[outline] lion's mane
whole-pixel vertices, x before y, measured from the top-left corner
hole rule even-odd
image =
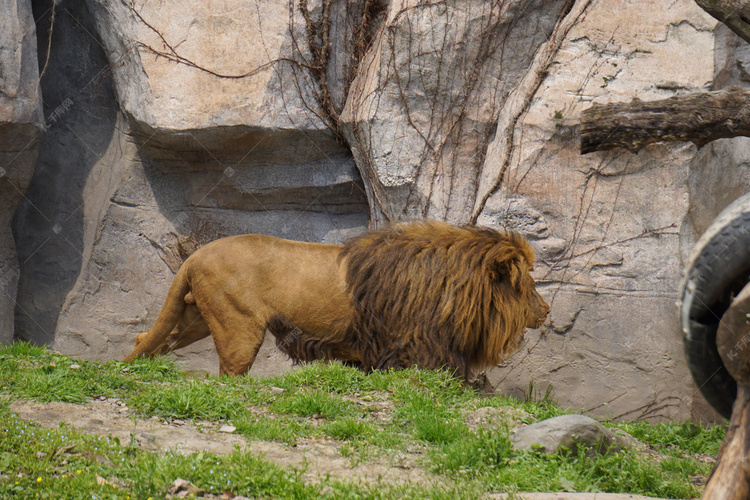
[[[534,259],[534,251],[522,236],[469,225],[458,227],[435,221],[399,224],[368,232],[346,241],[341,256],[346,267],[346,285],[356,310],[345,338],[316,338],[296,329],[280,320],[275,322],[278,346],[295,360],[340,359],[343,351],[365,370],[417,366],[435,368],[444,367],[452,370],[459,376],[467,377],[473,368],[498,364],[517,347],[533,311],[535,288],[530,272]]]

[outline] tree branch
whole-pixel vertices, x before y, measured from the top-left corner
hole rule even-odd
[[[658,101],[645,102],[635,99],[629,103],[613,103],[593,106],[583,111],[581,121],[581,154],[621,147],[636,152],[648,144],[664,141],[690,141],[701,147],[712,140],[742,136],[750,136],[750,89],[731,87],[724,90],[681,95]]]
[[[750,0],[695,0],[699,6],[716,19],[723,23],[744,40],[750,42]]]

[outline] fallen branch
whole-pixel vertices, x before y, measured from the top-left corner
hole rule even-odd
[[[613,103],[593,106],[583,111],[581,122],[581,154],[621,147],[636,152],[648,144],[664,141],[690,141],[701,147],[712,140],[742,136],[750,136],[750,89],[731,87],[724,90],[681,95],[658,101],[645,102],[635,99],[629,103]]]
[[[696,3],[708,13],[731,29],[735,33],[748,42],[750,42],[750,11],[750,2],[747,0],[696,0]]]

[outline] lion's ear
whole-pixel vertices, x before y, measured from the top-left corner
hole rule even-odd
[[[522,255],[518,254],[510,258],[496,263],[496,270],[500,281],[509,283],[512,288],[519,291],[523,276],[528,272],[528,265]]]

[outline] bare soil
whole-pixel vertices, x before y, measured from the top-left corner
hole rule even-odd
[[[17,400],[9,406],[21,419],[56,429],[62,423],[82,432],[119,439],[121,444],[135,446],[148,450],[171,450],[181,453],[204,451],[216,454],[226,454],[238,449],[255,453],[267,460],[282,466],[291,466],[305,469],[304,477],[312,481],[325,476],[341,479],[375,482],[382,480],[394,483],[406,482],[432,484],[439,484],[441,479],[419,466],[424,450],[418,446],[394,455],[368,458],[367,463],[356,463],[340,454],[340,442],[331,439],[317,438],[302,439],[294,446],[268,441],[252,441],[233,433],[233,429],[218,422],[173,420],[166,421],[153,417],[147,419],[139,418],[121,401],[102,397],[83,405],[56,402],[46,403]],[[512,431],[523,426],[521,422],[526,416],[522,410],[511,408],[481,408],[466,416],[467,425],[474,428],[501,420]],[[644,500],[651,497],[624,494],[582,493],[523,493],[514,497],[531,500]],[[507,494],[491,494],[487,498],[506,499]],[[392,408],[378,408],[386,419]],[[370,404],[389,405],[391,402],[375,402]],[[369,402],[357,401],[362,405]]]
[[[333,478],[376,482],[380,477],[392,482],[434,483],[439,481],[437,477],[417,466],[422,449],[415,449],[393,456],[373,458],[366,463],[354,464],[339,453],[340,442],[330,439],[302,439],[294,446],[268,441],[250,441],[226,428],[222,431],[222,424],[215,422],[163,421],[153,417],[146,419],[139,418],[119,400],[100,399],[84,405],[55,402],[45,403],[17,400],[10,404],[11,410],[24,420],[55,428],[64,423],[82,432],[116,438],[124,445],[131,444],[147,450],[172,450],[183,453],[204,451],[216,454],[227,454],[237,448],[257,454],[269,461],[282,466],[291,466],[307,469],[303,477],[312,480],[329,475]]]

